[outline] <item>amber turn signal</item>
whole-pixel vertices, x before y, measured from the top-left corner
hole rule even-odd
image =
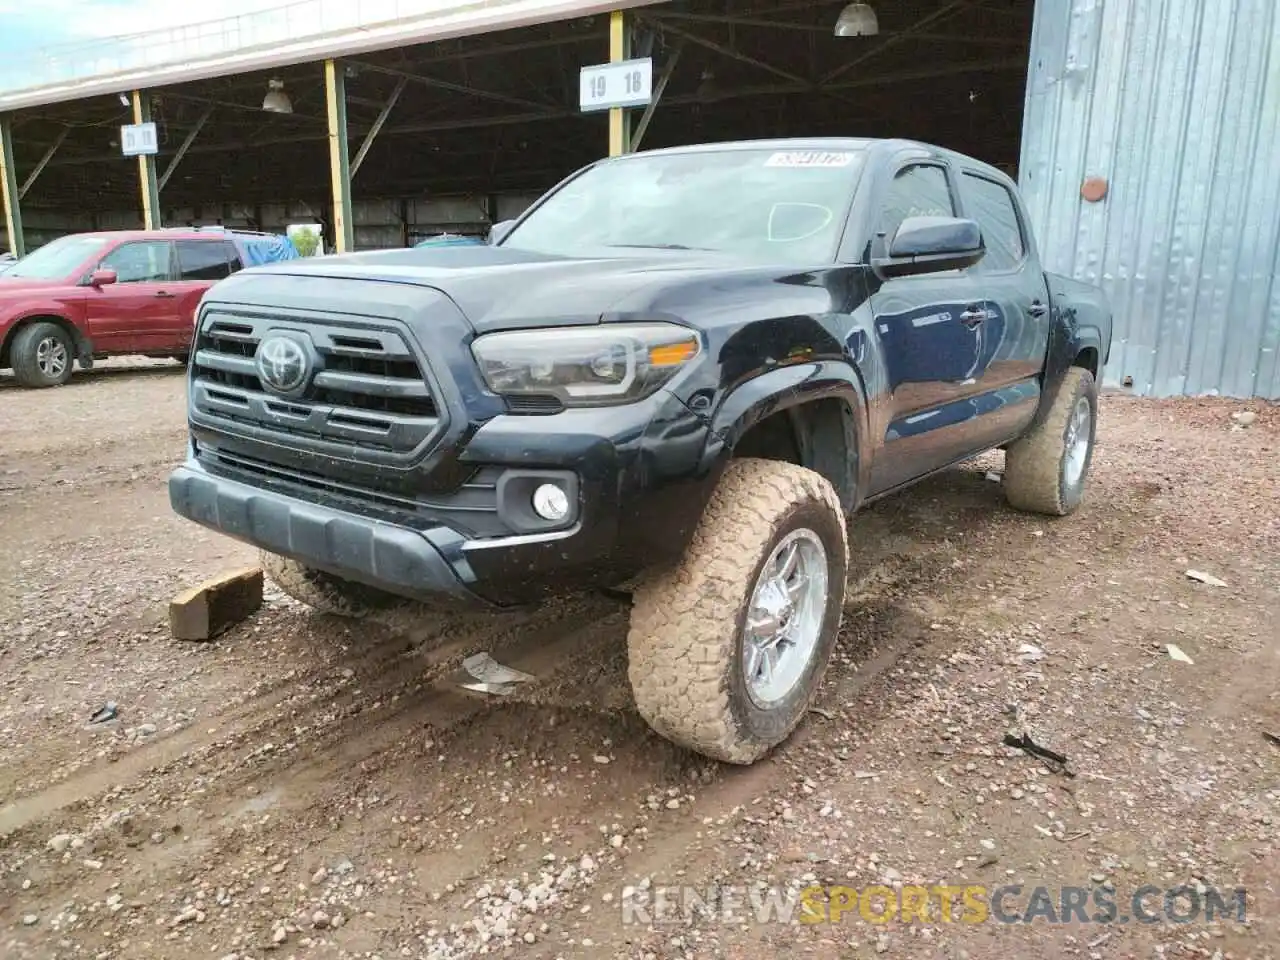
[[[696,340],[691,339],[683,342],[652,347],[649,353],[649,360],[652,365],[657,367],[670,366],[683,364],[697,354],[698,345]]]

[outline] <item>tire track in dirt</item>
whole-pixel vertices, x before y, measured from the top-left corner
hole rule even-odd
[[[466,884],[501,864],[509,870],[537,870],[540,837],[561,823],[597,818],[599,809],[638,810],[642,792],[703,764],[653,737],[633,713],[603,691],[625,683],[625,657],[610,656],[608,644],[625,638],[626,610],[611,602],[592,599],[506,629],[506,640],[480,628],[425,650],[447,628],[420,628],[416,638],[394,633],[355,657],[335,659],[267,691],[234,711],[200,724],[235,728],[235,755],[202,772],[199,763],[230,753],[224,738],[191,735],[158,752],[153,749],[77,781],[78,794],[69,807],[83,811],[113,783],[130,784],[112,799],[133,812],[143,832],[156,816],[181,819],[184,842],[135,848],[131,857],[148,890],[180,884],[196,862],[204,873],[237,874],[260,858],[259,848],[246,840],[242,828],[264,814],[319,838],[310,860],[322,859],[323,850],[363,849],[366,835],[378,846],[390,824],[368,820],[331,837],[314,831],[327,816],[382,782],[391,790],[404,763],[424,762],[422,741],[429,736],[450,753],[450,762],[416,800],[427,821],[463,845],[430,841],[417,857],[441,883]],[[453,819],[467,770],[490,768],[494,749],[547,749],[550,743],[589,742],[591,729],[612,731],[617,758],[606,779],[555,804],[536,807],[494,833],[478,833]],[[450,673],[476,645],[488,645],[501,660],[540,678],[510,699],[484,698],[453,689]],[[781,769],[772,763],[726,777],[707,791],[705,802],[721,809],[734,806],[736,793],[765,793]],[[866,597],[889,592],[916,568],[907,559],[891,557],[876,563],[857,589]],[[299,736],[297,750],[256,755],[250,744],[286,737],[301,711],[331,718]],[[188,796],[197,781],[202,785],[197,806],[206,811],[226,811],[214,818],[152,809],[156,798]],[[668,846],[673,857],[693,841],[685,830],[663,831],[646,845],[657,870]],[[45,820],[60,818],[47,794],[31,799],[47,813],[27,823],[22,839],[38,847],[38,828],[53,829]],[[55,870],[44,881],[51,890],[77,883],[83,895],[90,892],[78,871]],[[343,671],[357,672],[347,684],[307,691],[304,684]],[[888,653],[862,668],[858,683],[869,683],[893,658]],[[444,897],[435,910],[466,913],[457,898]],[[568,719],[548,733],[542,726],[548,714],[565,713]],[[572,833],[583,846],[603,840],[585,828]],[[586,689],[574,689],[574,678],[592,670]],[[512,850],[524,843],[528,853],[496,855],[495,849]],[[112,837],[100,845],[109,851],[119,843]]]
[[[146,794],[151,782],[255,740],[260,741],[285,732],[300,712],[330,715],[333,721],[323,724],[325,734],[304,746],[315,751],[338,746],[338,758],[349,760],[377,750],[376,744],[394,739],[401,725],[417,721],[406,705],[396,709],[367,709],[364,704],[399,699],[414,688],[454,697],[451,707],[431,710],[448,726],[449,710],[461,707],[442,676],[459,667],[467,655],[486,643],[497,651],[513,650],[524,661],[544,668],[548,655],[534,656],[538,648],[561,649],[566,640],[553,637],[557,631],[578,629],[598,619],[600,611],[611,606],[604,600],[591,603],[567,604],[512,627],[501,619],[433,646],[429,645],[458,621],[442,617],[434,626],[403,633],[389,632],[373,647],[316,667],[300,676],[283,678],[243,705],[205,717],[185,729],[138,748],[111,764],[102,764],[0,808],[0,837],[13,837],[64,811],[83,807],[118,783],[132,784],[127,794]],[[248,766],[255,754],[251,749],[213,769],[201,779],[217,779]],[[346,673],[372,681],[363,685],[331,680]],[[413,664],[408,677],[396,666],[408,658]],[[257,772],[264,777],[282,771],[266,767]],[[229,737],[208,729],[233,731]]]

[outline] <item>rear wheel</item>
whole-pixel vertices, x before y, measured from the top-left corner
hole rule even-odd
[[[1056,389],[1046,416],[1033,430],[1010,445],[1007,449],[1003,483],[1007,500],[1014,507],[1024,511],[1060,516],[1072,513],[1082,501],[1096,437],[1098,390],[1093,374],[1082,367],[1071,367]]]
[[[11,362],[16,378],[21,385],[28,387],[49,387],[65,384],[71,377],[75,353],[73,339],[66,329],[58,324],[50,322],[36,322],[20,329],[15,336],[11,350]]]
[[[359,619],[405,604],[402,599],[390,593],[319,570],[278,554],[262,551],[260,557],[262,567],[267,576],[286,594],[321,613],[355,619]]]
[[[828,665],[841,621],[848,553],[843,511],[830,484],[815,472],[785,462],[744,459],[731,462],[705,513],[680,565],[646,581],[636,590],[629,637],[629,675],[638,710],[659,735],[714,759],[740,764],[751,764],[787,738],[805,715]]]

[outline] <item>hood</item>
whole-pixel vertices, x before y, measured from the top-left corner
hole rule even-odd
[[[63,281],[12,277],[0,272],[0,296],[9,293],[14,293],[40,289],[45,289],[69,285]]]
[[[305,259],[248,269],[218,283],[217,296],[232,299],[254,300],[249,287],[255,276],[284,275],[377,281],[434,288],[453,300],[478,332],[533,326],[595,322],[617,303],[645,286],[676,281],[692,273],[727,268],[723,255],[690,251],[634,251],[628,256],[568,259],[485,245],[418,248]]]

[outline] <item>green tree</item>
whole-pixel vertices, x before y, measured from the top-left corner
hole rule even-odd
[[[297,230],[292,233],[290,238],[301,256],[308,257],[315,255],[319,245],[319,239],[316,233],[310,230]]]

